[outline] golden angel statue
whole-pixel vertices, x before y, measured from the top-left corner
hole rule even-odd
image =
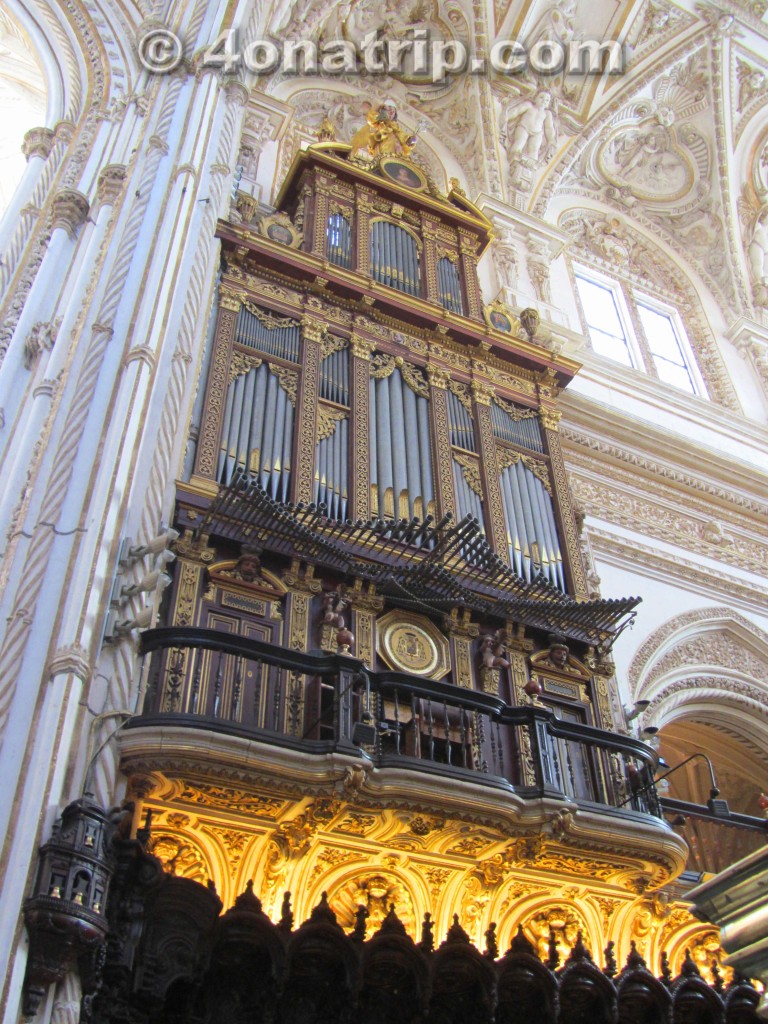
[[[399,125],[395,103],[390,99],[386,99],[377,107],[369,106],[366,115],[367,123],[355,133],[352,139],[352,156],[370,160],[374,160],[386,156],[408,157],[417,140],[416,136],[410,133]]]

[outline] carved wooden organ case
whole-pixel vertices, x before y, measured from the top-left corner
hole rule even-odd
[[[177,488],[177,525],[183,532],[166,624],[220,630],[302,651],[346,649],[373,670],[388,670],[498,695],[511,705],[541,701],[574,721],[610,728],[609,661],[595,653],[634,603],[589,601],[559,442],[557,398],[579,366],[506,328],[516,318],[488,316],[480,291],[476,266],[492,237],[490,221],[456,188],[443,196],[418,166],[404,159],[360,166],[340,144],[326,142],[299,154],[277,198],[277,213],[259,216],[250,197],[239,197],[233,221],[219,223],[223,260],[212,343],[204,364],[188,476]],[[567,649],[564,658],[547,659],[553,633]],[[306,703],[305,720],[317,713]]]

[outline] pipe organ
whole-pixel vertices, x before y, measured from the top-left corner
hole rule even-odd
[[[329,217],[326,231],[327,243],[327,255],[329,260],[336,265],[347,269],[351,266],[352,252],[352,234],[349,219],[340,213],[332,213]]]
[[[229,228],[221,229],[226,252],[223,299],[198,441],[194,478],[229,485],[238,473],[259,484],[274,501],[314,501],[329,519],[440,520],[449,512],[458,522],[471,517],[503,563],[525,583],[545,584],[560,592],[579,593],[584,586],[567,493],[561,485],[559,445],[548,404],[570,372],[545,351],[515,351],[514,339],[482,321],[475,260],[491,237],[487,221],[459,191],[441,196],[416,166],[398,160],[395,175],[349,163],[343,147],[325,145],[300,157],[278,200],[281,233],[264,232],[264,271],[275,280],[259,288],[245,252],[257,236],[250,232],[248,246],[230,250]],[[280,285],[280,249],[298,259],[322,261],[322,285],[312,288],[312,271],[291,270]],[[328,282],[333,272],[344,275],[335,286]],[[440,315],[454,318],[441,326]]]
[[[735,992],[716,974],[713,995],[685,951],[696,946],[709,958],[712,936],[656,895],[685,868],[684,843],[662,819],[652,781],[659,759],[651,747],[615,728],[610,646],[633,615],[637,600],[589,598],[558,434],[558,396],[579,368],[569,357],[512,332],[517,313],[494,301],[484,312],[475,266],[492,239],[491,221],[455,185],[445,194],[395,143],[411,138],[383,106],[370,112],[356,149],[329,142],[299,152],[270,213],[260,213],[252,196],[238,207],[240,222],[218,224],[222,260],[216,313],[189,435],[188,469],[176,485],[174,560],[154,627],[141,633],[140,708],[113,735],[135,817],[147,822],[133,841],[112,812],[114,885],[102,903],[40,874],[40,890],[25,910],[45,949],[63,941],[49,921],[103,919],[111,941],[82,951],[83,1011],[96,1024],[176,1022],[436,1021],[567,1020],[685,1020],[684,992],[712,1007],[697,1022],[743,1020],[723,1009]],[[113,594],[149,568],[129,542]],[[634,983],[644,986],[634,1016],[622,1001]],[[95,848],[86,835],[79,858],[89,871]],[[658,909],[659,939],[652,945],[647,921]],[[47,1005],[79,990],[68,982]],[[390,148],[379,160],[373,143],[382,137]]]
[[[450,257],[444,256],[438,259],[437,268],[440,303],[448,310],[459,314],[463,313],[463,305],[459,272],[457,267]]]
[[[392,360],[375,361],[370,395],[370,430],[371,512],[383,518],[424,518],[435,513],[434,488],[431,458],[432,454],[426,381],[413,370],[406,377]]]
[[[374,280],[389,287],[398,289],[412,295],[418,295],[420,290],[420,269],[418,243],[412,234],[406,229],[387,220],[377,220],[371,224],[370,245],[370,264],[372,276]]]

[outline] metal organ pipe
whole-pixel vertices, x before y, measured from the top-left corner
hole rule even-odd
[[[290,456],[294,411],[286,393],[275,376],[271,374],[266,363],[231,380],[227,393],[217,474],[219,481],[229,483],[238,468],[257,479],[272,497],[279,500],[287,500],[290,480]]]
[[[521,461],[505,468],[501,475],[502,496],[506,514],[511,556],[516,569],[526,580],[530,580],[538,569],[553,586],[565,591],[565,584],[561,554],[551,498],[543,484]],[[534,544],[539,551],[538,564],[534,560]]]
[[[235,338],[237,343],[292,362],[298,362],[300,334],[298,324],[292,323],[284,324],[274,327],[267,327],[263,321],[244,307],[241,307],[238,317]],[[263,310],[264,318],[275,316],[268,311]]]
[[[371,486],[378,499],[378,516],[399,519],[417,516],[422,520],[427,514],[429,505],[434,500],[431,464],[428,399],[417,396],[404,382],[397,368],[389,377],[373,380],[370,404],[371,432]]]

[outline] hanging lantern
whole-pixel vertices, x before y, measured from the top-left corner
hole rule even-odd
[[[35,892],[25,903],[24,914],[30,945],[24,988],[23,1012],[25,1016],[34,1016],[48,986],[59,981],[76,966],[79,958],[103,942],[108,929],[104,912],[108,889],[114,868],[111,849],[114,827],[108,814],[87,795],[67,806],[54,826],[51,838],[41,847]]]

